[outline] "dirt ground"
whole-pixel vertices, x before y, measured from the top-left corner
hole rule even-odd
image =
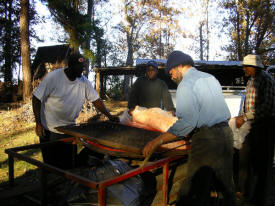
[[[31,103],[30,102],[25,104],[21,102],[16,102],[18,103],[2,104],[0,102],[0,149],[2,149],[13,146],[9,142],[1,143],[1,141],[10,136],[30,131],[34,134],[34,126],[35,126]],[[19,205],[26,206],[36,206],[40,203],[35,201],[27,192],[25,195],[17,195],[13,197],[5,198],[1,197],[1,194],[8,193],[12,194],[21,190],[26,191],[29,189],[33,190],[35,186],[35,191],[38,195],[38,200],[39,198],[40,190],[39,185],[40,173],[38,169],[27,169],[24,174],[19,177],[15,179],[15,188],[9,187],[8,182],[2,182],[0,185],[0,205],[7,206]],[[99,115],[91,105],[86,105],[82,112],[77,120],[77,123],[90,122],[88,121],[96,119],[103,120],[107,119],[103,115]],[[104,101],[105,104],[112,114],[116,115],[120,115],[126,110],[127,106],[127,101]],[[270,196],[274,203],[270,206],[275,206],[275,164],[273,170],[272,189],[273,187],[272,193]],[[8,174],[7,165],[7,160],[1,160],[0,165],[0,170],[5,170],[3,171],[6,175]],[[31,186],[31,188],[25,187],[27,186]]]
[[[7,135],[13,133],[17,131],[21,131],[30,127],[33,126],[34,121],[34,117],[33,115],[31,102],[25,103],[19,102],[14,103],[0,103],[0,135]],[[84,107],[77,120],[77,124],[78,123],[86,122],[93,118],[96,119],[107,119],[102,115],[96,115],[98,114],[92,106],[93,105],[89,104]],[[127,101],[104,101],[105,106],[108,108],[111,114],[118,115],[122,114],[123,111],[127,109]]]
[[[38,203],[34,203],[30,195],[17,195],[12,198],[12,194],[23,193],[21,192],[35,189],[39,195],[40,193],[39,185],[40,173],[38,169],[25,164],[16,162],[15,169],[15,187],[10,187],[7,181],[8,175],[7,154],[4,153],[4,149],[31,144],[39,143],[38,137],[36,136],[34,131],[35,125],[31,102],[25,103],[18,102],[14,103],[0,103],[0,177],[0,205],[6,206],[17,205],[29,206],[38,205]],[[105,115],[100,115],[91,104],[85,104],[85,105],[77,120],[77,123],[84,123],[93,120],[106,120]],[[118,115],[122,114],[127,107],[127,101],[104,101],[105,106],[108,108],[111,114]],[[9,199],[1,196],[3,194],[10,194]],[[41,159],[41,154],[37,152],[36,157]],[[36,185],[37,189],[32,187]]]

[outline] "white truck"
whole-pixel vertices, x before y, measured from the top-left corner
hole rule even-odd
[[[244,87],[238,86],[240,87],[233,87],[233,88],[229,86],[222,86],[223,90],[224,97],[230,111],[231,115],[231,117],[235,117],[241,114],[243,104],[245,96],[245,92]],[[176,108],[176,90],[173,89],[169,90],[169,91],[172,97],[173,102]]]

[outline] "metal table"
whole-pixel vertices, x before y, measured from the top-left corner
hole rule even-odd
[[[56,143],[59,141],[68,142],[72,142],[72,144],[76,144],[89,145],[89,148],[99,152],[107,152],[112,155],[121,157],[142,158],[142,149],[147,142],[159,135],[158,132],[149,131],[109,122],[105,123],[98,123],[75,125],[60,127],[57,129],[74,137],[52,141],[47,143],[35,144],[26,146],[7,149],[4,151],[8,154],[9,172],[9,181],[12,186],[14,182],[14,158],[17,158],[37,166],[37,167],[41,169],[41,180],[42,190],[41,205],[47,205],[46,190],[47,192],[47,173],[50,172],[74,181],[98,191],[98,206],[106,206],[106,187],[117,183],[150,170],[158,168],[162,168],[163,181],[162,188],[162,197],[163,205],[167,205],[168,197],[168,187],[169,167],[169,163],[182,158],[187,154],[189,147],[182,143],[178,143],[176,150],[178,149],[180,155],[175,155],[177,152],[172,156],[164,157],[156,161],[149,163],[145,166],[134,169],[119,176],[114,177],[104,181],[96,182],[84,177],[82,177],[69,171],[61,169],[37,160],[20,153],[18,152],[33,149],[39,149]],[[174,143],[170,144],[170,146],[163,147],[162,150],[169,148],[174,147]],[[122,143],[127,141],[127,144]],[[106,138],[109,136],[110,139]]]

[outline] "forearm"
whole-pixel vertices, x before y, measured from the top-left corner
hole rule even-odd
[[[178,137],[173,134],[168,132],[167,132],[165,133],[164,133],[160,135],[156,138],[146,144],[143,150],[143,154],[147,157],[150,157],[153,152],[161,145],[167,142],[169,142],[176,139]]]
[[[177,139],[177,136],[171,133],[167,132],[164,133],[157,137],[157,141],[158,141],[160,145],[174,140]]]
[[[35,120],[37,124],[41,124],[41,118],[40,114],[41,110],[41,101],[37,98],[34,96],[33,95],[32,101],[33,111],[35,118]]]
[[[243,114],[246,116],[247,120],[251,120],[254,119],[254,112],[252,112],[250,111]]]
[[[107,108],[105,106],[100,98],[98,99],[97,100],[93,102],[93,105],[102,113],[108,117],[112,116],[111,115]]]

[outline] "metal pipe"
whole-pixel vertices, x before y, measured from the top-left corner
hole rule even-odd
[[[171,157],[168,157],[149,164],[143,167],[140,167],[127,172],[119,176],[114,177],[107,180],[102,181],[98,183],[99,187],[105,186],[106,187],[116,183],[120,182],[129,178],[140,174],[147,171],[160,167],[167,163],[169,164],[169,162],[174,161],[183,157],[184,156],[175,156]]]
[[[45,163],[43,163],[35,159],[29,157],[25,155],[16,153],[16,152],[10,150],[8,151],[9,155],[13,155],[12,156],[30,163],[42,169],[44,169],[48,171],[67,178],[73,180],[90,188],[96,189],[98,187],[98,183],[95,182],[88,179],[89,178],[82,177],[78,175],[72,173],[68,171],[64,170],[61,169]]]
[[[8,157],[9,172],[9,185],[12,186],[14,185],[14,160],[13,156],[9,154]]]
[[[163,195],[163,205],[166,206],[168,201],[168,186],[169,170],[169,162],[167,162],[163,167],[163,185],[162,189]]]
[[[98,190],[98,205],[101,206],[105,206],[106,204],[106,189],[103,185],[103,187],[99,187]]]
[[[41,204],[42,206],[46,206],[47,204],[47,174],[46,170],[42,169],[41,170],[40,176],[41,188]]]

